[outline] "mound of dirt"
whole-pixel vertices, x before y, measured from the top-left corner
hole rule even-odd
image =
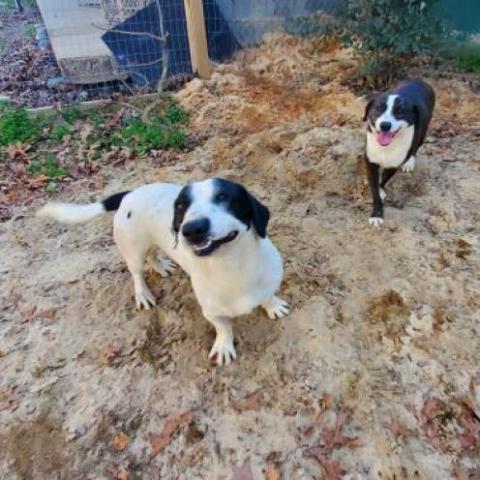
[[[106,189],[71,184],[61,197],[82,202],[149,181],[185,182],[214,175],[240,180],[272,209],[269,233],[285,259],[285,275],[280,294],[294,307],[286,320],[272,322],[260,311],[234,322],[239,358],[230,368],[214,369],[206,359],[214,335],[201,313],[185,275],[180,272],[167,280],[151,274],[146,278],[159,299],[159,306],[150,312],[135,312],[129,275],[112,241],[110,217],[77,228],[43,224],[29,211],[1,225],[0,418],[0,470],[15,478],[250,479],[461,479],[478,477],[480,393],[480,323],[479,278],[480,172],[478,154],[480,96],[454,80],[431,80],[439,100],[429,138],[419,153],[417,170],[412,174],[398,173],[389,188],[384,229],[372,230],[367,221],[371,206],[362,163],[364,136],[361,120],[364,102],[341,83],[355,63],[351,53],[337,47],[277,34],[269,36],[262,46],[244,52],[231,64],[217,66],[210,81],[193,80],[176,97],[191,114],[191,126],[205,143],[164,166],[143,159],[101,172],[109,181]]]

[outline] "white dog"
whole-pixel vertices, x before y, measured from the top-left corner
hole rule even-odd
[[[106,212],[118,210],[114,218],[114,238],[133,278],[137,308],[148,308],[155,303],[155,299],[145,282],[143,270],[147,252],[151,246],[158,246],[169,259],[160,258],[152,265],[162,276],[166,276],[174,267],[169,258],[181,266],[191,278],[193,289],[206,319],[212,323],[216,330],[216,339],[210,353],[210,358],[216,357],[217,365],[228,364],[236,358],[231,322],[232,318],[249,313],[258,306],[262,306],[270,318],[281,318],[289,313],[288,304],[275,295],[281,283],[283,272],[282,260],[278,251],[266,235],[266,229],[269,218],[269,210],[237,183],[215,178],[199,182],[195,182],[183,187],[174,184],[158,183],[143,186],[131,192],[116,193],[102,202],[84,205],[57,203],[48,204],[37,213],[65,223],[79,223],[88,221]]]

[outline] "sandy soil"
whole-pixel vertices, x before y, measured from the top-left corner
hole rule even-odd
[[[177,96],[192,115],[192,128],[206,139],[203,145],[167,166],[145,160],[104,172],[105,188],[70,186],[62,198],[85,201],[152,180],[185,181],[219,175],[242,181],[272,209],[270,235],[284,256],[286,271],[281,293],[293,306],[291,315],[282,321],[270,321],[261,310],[236,322],[238,362],[227,368],[213,368],[206,359],[214,333],[202,316],[185,275],[179,272],[167,280],[151,274],[147,278],[160,300],[153,312],[135,312],[129,275],[111,239],[111,217],[78,227],[46,225],[33,217],[31,208],[0,226],[1,243],[0,364],[0,479],[232,479],[236,480],[379,479],[480,479],[480,296],[479,262],[480,180],[480,96],[459,81],[430,79],[439,97],[434,122],[413,174],[398,174],[390,187],[384,228],[378,231],[369,227],[370,200],[362,166],[363,127],[360,120],[364,103],[341,83],[354,64],[347,51],[275,34],[260,48],[244,52],[233,64],[218,66],[210,81],[193,80]]]

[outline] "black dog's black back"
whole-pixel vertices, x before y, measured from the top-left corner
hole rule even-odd
[[[400,82],[391,92],[393,94],[398,94],[401,98],[406,100],[413,104],[422,111],[420,112],[425,116],[425,120],[428,126],[432,116],[435,103],[435,94],[433,89],[430,85],[423,81],[418,79],[411,79]]]
[[[423,143],[425,139],[430,122],[432,117],[435,104],[435,94],[433,89],[430,85],[423,81],[418,79],[411,79],[400,82],[390,93],[397,94],[403,99],[416,107],[417,113],[417,118],[415,124],[415,132],[411,147],[407,157],[415,155],[418,149]]]

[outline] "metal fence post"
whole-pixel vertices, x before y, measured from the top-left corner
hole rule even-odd
[[[204,15],[203,0],[184,0],[187,27],[190,53],[193,73],[197,73],[200,78],[210,79],[210,68],[207,43],[206,31]]]

